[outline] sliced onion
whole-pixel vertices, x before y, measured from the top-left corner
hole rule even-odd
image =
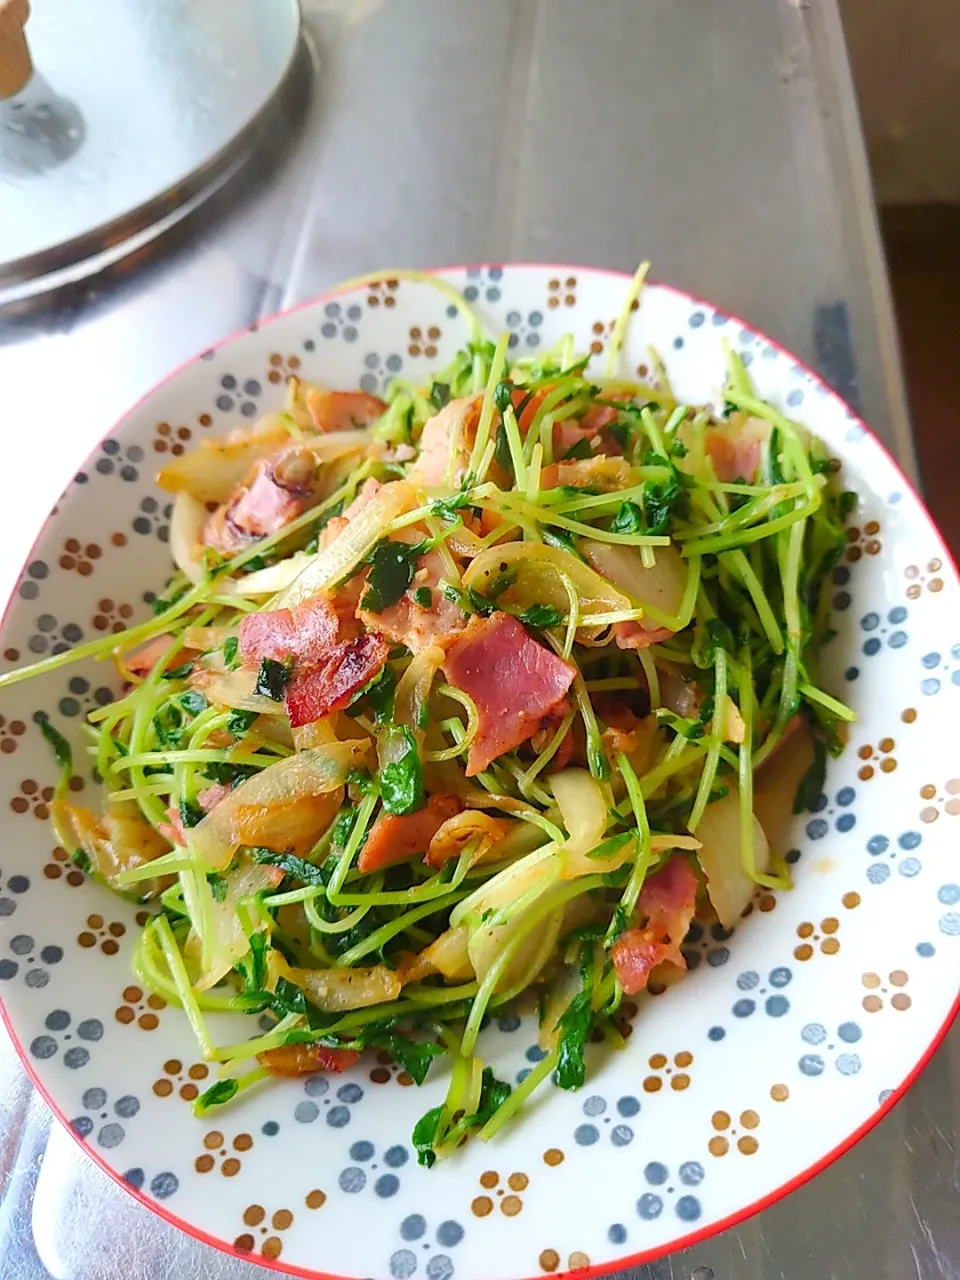
[[[496,598],[504,604],[520,610],[534,604],[546,604],[568,615],[570,606],[568,593],[563,582],[563,575],[571,582],[577,597],[580,615],[586,622],[591,614],[627,610],[634,607],[629,599],[592,568],[565,551],[539,543],[525,542],[490,548],[473,561],[464,575],[464,585],[481,593],[502,573],[512,571],[517,579]]]
[[[469,981],[475,976],[468,952],[469,931],[464,925],[456,929],[448,929],[443,933],[421,953],[423,959],[436,971],[449,981]]]
[[[437,646],[427,646],[415,655],[401,676],[396,687],[394,718],[396,723],[408,726],[418,738],[422,738],[422,726],[434,679],[445,658],[445,652]]]
[[[289,433],[274,419],[269,419],[257,433],[246,433],[239,438],[220,441],[205,439],[196,447],[171,460],[158,474],[157,481],[161,488],[174,493],[185,491],[201,504],[208,502],[221,504],[229,500],[255,464],[270,456],[290,440]]]
[[[63,801],[54,801],[50,807],[56,831],[69,851],[80,849],[86,854],[95,873],[112,887],[129,893],[129,886],[116,884],[116,877],[121,873],[141,867],[169,851],[169,844],[142,816],[138,805],[133,801],[108,804],[107,815],[101,820],[88,808]],[[157,887],[150,882],[138,882],[138,893]]]
[[[303,989],[309,1000],[324,1012],[337,1013],[395,1000],[400,995],[402,987],[400,978],[396,972],[381,964],[368,968],[340,968],[320,970],[291,969],[290,980]]]
[[[725,797],[707,805],[697,828],[697,835],[702,844],[697,855],[707,881],[708,894],[722,926],[728,930],[735,927],[752,898],[756,885],[743,867],[740,834],[739,793],[733,788]],[[769,847],[761,824],[754,815],[754,865],[758,871],[766,871],[769,860]]]
[[[527,855],[492,877],[473,893],[456,905],[451,912],[450,919],[451,926],[457,927],[471,914],[482,914],[488,910],[495,910],[515,900],[542,881],[545,886],[557,877],[559,864],[557,849],[553,844],[547,844]]]
[[[203,692],[210,703],[217,707],[253,711],[266,716],[281,716],[285,714],[283,704],[263,695],[254,692],[258,673],[241,668],[232,671],[208,672],[198,667],[191,675],[191,687]]]
[[[218,901],[210,895],[209,910],[209,931],[202,941],[195,933],[191,933],[186,946],[186,955],[197,959],[202,953],[208,957],[206,966],[201,969],[196,984],[200,990],[208,990],[222,980],[249,951],[250,943],[237,911],[237,906],[242,899],[251,897],[277,883],[277,868],[257,864],[245,855],[224,878],[226,882],[223,901]]]
[[[205,574],[202,556],[202,536],[207,514],[205,506],[185,490],[181,490],[175,499],[170,527],[170,541],[171,553],[177,566],[192,583],[198,584]]]
[[[513,832],[517,824],[514,820],[494,817],[478,810],[470,809],[455,815],[444,822],[431,840],[424,861],[428,866],[440,867],[448,860],[459,856],[472,841],[479,841],[470,858],[470,867],[503,859],[502,844]]]
[[[598,783],[587,770],[580,768],[567,768],[551,776],[549,784],[557,801],[568,837],[561,851],[561,877],[568,880],[598,870],[596,861],[586,855],[601,842],[608,822],[607,806]]]
[[[283,590],[295,581],[315,557],[303,552],[298,552],[273,564],[245,575],[230,579],[235,594],[242,596],[270,596]]]
[[[369,553],[394,519],[414,507],[416,500],[416,488],[408,481],[400,480],[383,486],[357,516],[329,545],[312,557],[299,576],[274,599],[271,608],[291,608],[333,586],[359,565],[360,561]]]
[[[754,810],[773,850],[782,856],[792,846],[791,834],[797,819],[792,810],[797,787],[814,760],[813,742],[807,724],[800,720],[797,728],[784,738],[756,775],[754,786]]]
[[[647,605],[672,618],[678,616],[687,583],[688,567],[673,544],[654,548],[655,565],[648,569],[644,567],[639,550],[630,546],[583,539],[579,545],[584,556],[597,573],[631,597],[630,608],[634,600],[641,607]],[[640,625],[646,629],[657,630],[658,623],[652,617],[648,624],[646,618]]]
[[[288,848],[305,854],[335,816],[342,799],[342,787],[350,771],[361,763],[368,745],[357,740],[311,749],[283,759],[239,784],[189,832],[190,847],[215,871],[228,865],[239,845],[261,845],[282,851]]]
[[[229,637],[236,635],[236,628],[232,626],[187,626],[182,633],[181,637],[184,647],[202,653],[221,648]]]

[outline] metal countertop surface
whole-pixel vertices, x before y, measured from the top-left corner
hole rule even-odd
[[[5,464],[0,474],[0,591],[10,590],[43,517],[89,450],[123,412],[172,368],[221,338],[357,272],[386,266],[533,260],[630,268],[651,256],[656,276],[691,290],[766,331],[817,369],[857,407],[910,472],[914,466],[888,290],[835,0],[593,0],[305,0],[300,83],[286,92],[241,171],[185,220],[111,270],[33,301],[0,301],[0,418]],[[812,1182],[735,1229],[631,1273],[632,1280],[929,1280],[960,1277],[960,1030],[955,1028],[904,1101],[858,1145]],[[263,1270],[191,1240],[124,1195],[52,1120],[0,1029],[0,1280],[254,1280]]]

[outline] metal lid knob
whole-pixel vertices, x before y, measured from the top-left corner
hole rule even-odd
[[[0,99],[11,97],[20,92],[31,78],[33,67],[24,29],[30,13],[28,0],[0,0]]]

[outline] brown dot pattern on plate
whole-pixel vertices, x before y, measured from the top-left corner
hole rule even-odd
[[[204,1063],[195,1063],[186,1068],[179,1059],[168,1059],[164,1065],[164,1075],[155,1080],[152,1087],[154,1094],[159,1097],[170,1097],[175,1092],[184,1102],[193,1103],[201,1092],[200,1085],[207,1079],[211,1069]]]
[[[577,284],[576,276],[571,275],[564,278],[556,277],[549,280],[547,292],[547,309],[556,309],[561,306],[572,307],[576,304]]]
[[[412,357],[418,357],[423,356],[431,359],[437,356],[438,349],[436,344],[442,336],[442,331],[437,325],[431,325],[425,329],[420,326],[413,326],[409,329],[408,354]]]
[[[544,1249],[539,1256],[539,1264],[542,1270],[549,1273],[555,1272],[559,1266],[560,1260],[559,1254],[554,1249]]]
[[[19,742],[26,730],[26,723],[18,719],[7,721],[5,717],[0,716],[0,751],[4,754],[12,754],[16,752]],[[17,651],[8,650],[7,654]]]
[[[894,738],[884,737],[879,740],[875,748],[871,743],[866,743],[860,746],[857,751],[858,758],[863,762],[858,769],[858,777],[865,782],[873,778],[877,772],[888,774],[894,772],[897,767],[897,759],[891,754],[896,746]]]
[[[588,1255],[581,1251],[574,1251],[569,1255],[568,1262],[568,1269],[571,1271],[582,1270],[590,1266],[590,1260]]]
[[[95,630],[102,632],[111,632],[115,634],[122,632],[129,624],[134,612],[133,608],[130,604],[115,602],[112,598],[106,597],[99,600],[97,604],[97,612],[92,615],[91,624]]]
[[[166,422],[161,422],[156,426],[153,444],[154,451],[159,454],[169,453],[176,457],[182,456],[192,437],[191,429],[183,425],[175,427]]]
[[[77,943],[81,948],[90,949],[99,946],[102,953],[109,956],[116,955],[119,950],[119,941],[126,933],[126,926],[120,921],[105,922],[104,918],[98,914],[91,914],[86,919],[86,928],[77,935]]]
[[[689,1070],[694,1061],[694,1056],[691,1052],[684,1050],[675,1054],[671,1060],[664,1053],[655,1053],[649,1056],[648,1063],[652,1073],[646,1076],[641,1083],[645,1093],[656,1093],[666,1086],[677,1092],[685,1091],[690,1085],[692,1079]]]
[[[325,1192],[319,1189],[314,1189],[309,1192],[305,1198],[306,1207],[312,1210],[319,1209],[325,1204],[327,1197]]]
[[[954,816],[960,815],[960,778],[952,777],[945,782],[941,788],[929,782],[920,788],[919,795],[926,802],[919,812],[920,820],[927,824],[935,822],[943,814]]]
[[[544,1163],[550,1167],[557,1167],[562,1163],[565,1157],[562,1150],[555,1148],[551,1148],[544,1151],[543,1158]]]
[[[155,1031],[159,1025],[158,1013],[166,1008],[166,1003],[162,998],[152,994],[146,995],[138,986],[130,985],[122,991],[123,1003],[115,1009],[115,1018],[117,1022],[126,1025],[136,1024],[142,1031]]]
[[[867,1013],[878,1013],[888,1006],[898,1012],[904,1012],[912,1007],[912,999],[903,989],[908,985],[909,976],[906,971],[898,969],[890,972],[885,981],[879,974],[873,972],[863,973],[861,981],[868,994],[864,996],[861,1003]]]
[[[57,880],[63,879],[66,884],[72,887],[78,887],[85,882],[85,876],[73,862],[65,849],[58,845],[51,851],[50,860],[44,865],[43,872],[46,879]]]
[[[299,356],[292,354],[285,356],[274,351],[269,357],[269,367],[266,376],[268,382],[275,385],[285,382],[288,378],[297,374],[301,367],[301,360]]]
[[[75,572],[84,578],[93,574],[95,563],[103,556],[102,548],[96,543],[83,544],[79,539],[70,537],[62,545],[63,549],[58,561],[61,568],[68,572]]]
[[[809,921],[802,922],[797,926],[796,933],[801,940],[800,944],[794,948],[793,957],[800,962],[810,961],[818,949],[823,955],[836,955],[840,949],[840,941],[834,936],[840,928],[840,921],[835,917],[824,917],[818,926]]]
[[[943,568],[943,563],[939,558],[935,557],[927,561],[924,568],[915,564],[908,566],[903,573],[908,582],[906,593],[908,599],[915,600],[920,597],[924,589],[932,593],[936,594],[943,590],[944,581],[940,574]]]
[[[393,308],[396,304],[396,293],[399,287],[399,281],[395,279],[386,279],[372,282],[367,285],[368,292],[366,300],[368,307],[375,308],[382,305],[388,309]]]
[[[711,1118],[711,1125],[715,1132],[708,1141],[707,1146],[709,1153],[716,1158],[721,1158],[734,1148],[743,1155],[754,1155],[759,1148],[759,1141],[753,1133],[760,1125],[760,1115],[755,1109],[744,1109],[736,1119],[728,1112],[721,1110],[714,1112]],[[773,1086],[778,1090],[785,1090],[786,1086]],[[782,1101],[788,1095],[784,1094]]]
[[[10,802],[10,808],[15,814],[22,815],[30,813],[41,821],[45,821],[49,818],[50,812],[49,806],[54,796],[54,787],[41,787],[36,780],[28,778],[21,782],[18,794],[13,797]]]
[[[864,555],[875,556],[882,550],[882,545],[879,535],[881,527],[878,521],[872,520],[865,523],[862,530],[856,526],[849,526],[846,531],[846,535],[848,544],[845,553],[845,558],[848,563],[857,563]]]
[[[770,1090],[771,1099],[776,1102],[784,1102],[788,1100],[790,1095],[789,1089],[787,1085],[783,1083],[775,1083]]]

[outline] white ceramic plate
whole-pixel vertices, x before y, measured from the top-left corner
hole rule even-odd
[[[959,763],[955,729],[960,702],[958,580],[934,527],[895,465],[845,406],[791,357],[744,325],[673,289],[649,285],[628,332],[623,368],[646,364],[649,344],[661,351],[680,397],[699,402],[719,399],[725,337],[741,352],[761,393],[821,436],[844,463],[843,481],[860,494],[846,558],[834,575],[837,637],[829,649],[828,682],[860,715],[846,756],[831,764],[819,812],[797,819],[792,841],[796,889],[764,898],[734,937],[705,935],[690,943],[692,974],[661,997],[644,997],[627,1050],[591,1059],[587,1086],[576,1095],[549,1088],[491,1145],[476,1142],[432,1172],[417,1166],[409,1142],[413,1122],[446,1091],[442,1069],[419,1090],[386,1065],[365,1061],[347,1076],[278,1082],[203,1120],[194,1119],[189,1102],[210,1080],[182,1015],[140,991],[128,971],[137,910],[83,877],[57,848],[44,817],[56,771],[35,719],[46,713],[78,745],[82,713],[111,695],[110,666],[87,663],[11,689],[0,701],[0,797],[5,798],[0,878],[0,988],[4,1017],[39,1088],[97,1161],[157,1212],[204,1240],[296,1274],[439,1280],[504,1280],[576,1269],[598,1272],[649,1259],[726,1226],[785,1193],[841,1152],[892,1106],[940,1040],[955,1009],[960,964]],[[207,434],[220,434],[279,404],[288,370],[337,386],[381,391],[395,372],[420,380],[447,361],[468,333],[444,295],[425,283],[387,282],[314,302],[208,352],[160,386],[105,439],[61,500],[32,553],[5,621],[0,649],[7,668],[145,614],[168,573],[168,505],[152,481],[158,462]],[[475,302],[493,332],[509,327],[519,354],[573,331],[579,348],[602,352],[628,287],[623,277],[587,269],[522,266],[451,270],[443,275]],[[511,1080],[536,1060],[535,1028],[514,1017],[487,1031],[482,1052]],[[213,1021],[221,1042],[250,1033],[248,1019]]]

